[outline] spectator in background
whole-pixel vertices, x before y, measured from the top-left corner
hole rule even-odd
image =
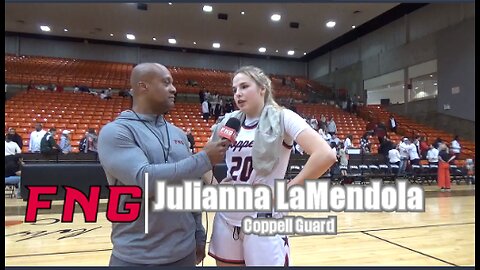
[[[21,150],[16,142],[13,141],[13,135],[9,134],[6,134],[5,139],[5,156],[12,155],[20,154],[21,152]]]
[[[205,90],[204,96],[204,100],[205,100],[210,103],[210,98],[211,100],[211,95],[209,90]],[[210,106],[210,105],[209,103],[209,108]]]
[[[397,133],[397,129],[398,125],[397,122],[394,117],[392,113],[390,116],[389,122],[390,126],[390,131],[393,132]]]
[[[397,165],[400,169],[401,158],[399,150],[398,152],[399,147],[398,144],[397,146],[393,148],[388,151],[389,164],[392,165]],[[398,171],[397,172],[398,174]]]
[[[459,143],[459,137],[460,136],[456,135],[455,136],[450,144],[450,152],[456,156],[457,157],[458,157],[461,151],[461,145]]]
[[[347,103],[346,108],[349,113],[353,112],[352,111],[352,100],[349,96],[347,99]]]
[[[429,151],[429,146],[425,139],[425,137],[421,137],[420,140],[420,153],[421,159],[426,159],[427,152]]]
[[[373,136],[375,133],[376,128],[376,124],[371,120],[370,119],[366,126],[366,131],[369,135]]]
[[[386,128],[384,123],[383,122],[379,122],[381,123],[378,123],[375,129],[375,133],[378,138],[379,144],[381,144],[387,134]]]
[[[91,90],[86,86],[81,85],[80,87],[79,85],[79,92],[90,93],[91,93]]]
[[[453,155],[449,154],[448,148],[445,143],[441,143],[440,145],[439,143],[439,153],[438,158],[439,160],[437,178],[437,182],[442,192],[445,191],[450,191],[451,186],[450,169],[450,162],[451,162],[455,159],[455,155]]]
[[[47,88],[47,90],[49,90],[53,92],[54,91],[56,91],[56,87],[54,83],[50,83]]]
[[[408,163],[409,158],[408,147],[409,139],[406,137],[404,137],[400,143],[399,146],[399,150],[401,157],[400,173],[404,173],[406,170]]]
[[[209,105],[207,99],[205,99],[202,104],[202,109],[203,119],[207,121],[208,121],[210,114]]]
[[[14,189],[16,190],[15,194],[16,198],[21,198],[20,189],[21,174],[21,170],[23,163],[24,165],[23,160],[20,154],[14,154],[16,155],[11,155],[5,156],[5,184],[14,184],[16,188]]]
[[[322,114],[320,120],[320,124],[319,122],[320,127],[324,130],[326,130],[327,125],[327,121],[325,115]]]
[[[220,116],[222,112],[222,107],[220,103],[217,103],[214,110],[214,115],[215,121],[218,120],[218,119]]]
[[[210,102],[209,106],[210,110],[210,115],[215,115],[215,112],[216,108],[218,103],[219,105],[219,96],[218,92],[214,92],[213,95],[210,96]]]
[[[130,97],[130,95],[127,90],[123,89],[119,91],[119,96],[122,97]]]
[[[39,153],[41,149],[40,148],[41,140],[46,133],[47,132],[42,129],[43,127],[41,123],[37,123],[35,126],[35,131],[34,131],[30,134],[29,143],[29,152],[34,153]]]
[[[50,128],[49,132],[46,133],[43,137],[40,144],[40,152],[43,154],[55,154],[61,151],[60,147],[57,143],[55,139],[56,132],[56,128]]]
[[[71,152],[72,151],[70,139],[70,135],[69,137],[70,131],[68,130],[63,130],[62,133],[59,146],[63,154],[67,154]]]
[[[436,149],[439,149],[440,144],[443,143],[442,139],[438,137],[437,138],[434,142],[433,145]]]
[[[204,90],[200,90],[199,93],[199,99],[201,105],[205,99],[205,92]]]
[[[319,128],[318,132],[322,137],[322,138],[328,142],[330,142],[331,139],[331,135],[329,133],[325,133],[323,128]]]
[[[426,159],[428,160],[430,166],[431,165],[438,165],[438,157],[439,153],[438,149],[437,149],[431,144],[429,149],[426,155]]]
[[[315,115],[312,115],[310,121],[309,120],[309,125],[316,131],[320,130],[319,129],[319,125],[318,120],[317,120]]]
[[[343,176],[347,176],[348,157],[345,146],[341,141],[338,145],[338,151],[337,158],[339,159],[341,168],[340,166],[341,175]]]
[[[299,144],[295,143],[294,146],[296,153],[301,154],[299,155],[304,155],[304,151],[303,149]]]
[[[112,92],[111,88],[109,88],[107,89],[102,91],[101,95],[100,93],[100,97],[101,99],[105,99],[107,100],[112,99]]]
[[[420,159],[419,155],[419,151],[416,145],[408,140],[407,141],[407,149],[410,162],[410,165],[419,165]]]
[[[27,86],[27,92],[30,90],[35,90],[36,88],[36,87],[33,80],[30,80]]]
[[[198,86],[198,82],[196,80],[188,79],[186,82],[186,86],[191,86],[195,87],[193,86]]]
[[[8,130],[8,134],[11,134],[12,136],[12,141],[16,143],[19,147],[21,150],[23,147],[23,142],[21,136],[17,133],[16,132],[15,128],[10,127]]]
[[[337,130],[336,124],[334,120],[333,116],[331,116],[330,120],[327,124],[327,131],[330,135],[334,136],[332,135],[336,134]]]
[[[353,138],[354,137],[350,134],[349,133],[346,137],[345,141],[344,142],[344,150],[347,151],[347,149],[353,148],[354,147],[352,142]]]
[[[356,100],[353,100],[352,102],[352,106],[351,113],[356,115],[357,113],[357,107],[358,105]]]
[[[331,135],[330,143],[334,143],[336,147],[340,144],[340,139],[335,135],[337,134],[332,134],[334,135]]]
[[[420,144],[420,136],[417,135],[414,140],[412,144],[414,144],[416,148],[417,154],[419,157],[419,158],[421,157]]]
[[[86,136],[87,140],[87,143],[86,152],[97,152],[97,147],[98,137],[95,131],[95,129],[91,128],[89,128]]]
[[[378,149],[378,153],[382,155],[384,158],[386,164],[387,162],[388,164],[389,160],[388,154],[390,149],[394,148],[394,144],[390,141],[389,137],[385,136],[383,140]]]
[[[85,136],[80,140],[79,145],[79,152],[83,152],[86,153],[87,151],[87,138],[88,132],[85,132]]]
[[[96,90],[89,89],[89,92],[88,93],[94,96],[98,96],[99,95],[98,92],[94,91]]]
[[[191,131],[191,128],[187,128],[186,132],[187,138],[189,142],[190,146],[189,147],[193,155],[195,153],[194,149],[195,145],[195,140],[193,135]]]
[[[388,157],[391,170],[391,171],[394,175],[398,175],[400,171],[399,169],[401,164],[400,157],[401,159],[400,154],[398,150],[399,146],[397,144],[397,146],[393,148],[388,151]],[[397,168],[394,166],[391,165],[396,165],[399,167]]]
[[[228,99],[225,105],[224,113],[229,113],[234,111],[234,107],[233,103],[231,99]]]
[[[64,92],[64,87],[61,85],[57,85],[56,88],[56,92],[60,93],[63,92]]]
[[[364,133],[360,140],[360,144],[362,153],[370,153],[371,151],[371,144],[368,138],[368,133]]]

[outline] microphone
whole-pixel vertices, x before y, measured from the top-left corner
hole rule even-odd
[[[239,120],[237,118],[231,117],[226,123],[220,130],[218,135],[223,140],[227,140],[234,144],[236,143],[236,138],[240,129],[241,124]]]

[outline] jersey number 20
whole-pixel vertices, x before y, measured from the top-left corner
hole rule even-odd
[[[244,158],[240,157],[236,156],[238,157],[232,157],[232,164],[235,163],[235,165],[231,167],[230,171],[230,175],[231,175],[233,180],[236,181],[238,177],[238,179],[238,180],[246,182],[250,177],[253,169],[252,164],[252,157],[248,156]],[[237,178],[234,174],[235,172],[240,171],[241,169],[241,171]]]

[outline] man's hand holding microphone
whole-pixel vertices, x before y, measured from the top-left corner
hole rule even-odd
[[[218,135],[221,139],[215,142],[210,141],[205,145],[203,149],[207,154],[211,162],[212,166],[224,160],[226,151],[230,145],[235,143],[236,137],[240,129],[240,121],[236,118],[230,118],[224,126],[219,129]]]

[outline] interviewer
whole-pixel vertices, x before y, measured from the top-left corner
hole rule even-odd
[[[190,154],[187,137],[182,130],[167,122],[163,115],[173,108],[175,91],[171,74],[165,66],[155,63],[142,63],[133,68],[130,80],[133,98],[132,110],[124,111],[112,122],[103,127],[99,134],[98,149],[99,158],[110,185],[136,185],[145,190],[145,172],[149,175],[149,187],[148,202],[152,204],[155,193],[155,181],[162,180],[172,183],[188,179],[197,179],[212,169],[213,165],[223,160],[228,144],[224,141],[208,143],[202,151],[194,155]],[[148,234],[145,234],[145,205],[142,199],[140,215],[136,221],[129,223],[113,223],[111,237],[113,247],[109,266],[144,266],[148,265],[193,266],[201,261],[205,256],[206,235],[201,220],[201,213],[184,212],[148,211]],[[127,198],[122,198],[120,204],[121,210]]]

